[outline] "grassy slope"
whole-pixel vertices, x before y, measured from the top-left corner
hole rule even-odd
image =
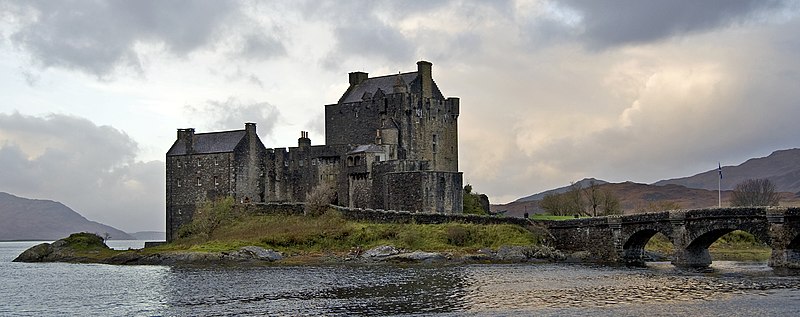
[[[392,245],[399,248],[414,250],[460,252],[468,252],[483,248],[496,248],[503,245],[534,245],[540,240],[537,235],[518,226],[510,225],[483,225],[456,223],[436,224],[386,224],[346,221],[339,212],[331,210],[319,216],[308,216],[277,214],[239,216],[225,222],[209,234],[192,234],[180,239],[169,245],[153,248],[153,251],[180,250],[205,251],[224,251],[235,250],[242,246],[253,245],[274,249],[289,254],[311,254],[329,252],[347,252],[354,248],[366,249],[381,245]]]

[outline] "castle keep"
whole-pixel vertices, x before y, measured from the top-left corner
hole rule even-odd
[[[178,227],[190,221],[198,204],[217,197],[230,196],[241,202],[303,202],[310,191],[318,186],[329,186],[335,190],[335,204],[348,207],[425,212],[462,213],[462,173],[458,171],[458,145],[457,122],[459,111],[459,98],[445,98],[432,78],[432,64],[421,60],[417,65],[417,71],[370,78],[365,72],[349,73],[349,86],[337,103],[325,105],[325,145],[312,146],[307,132],[301,132],[297,147],[266,149],[257,135],[255,123],[246,123],[244,130],[203,133],[195,133],[194,129],[179,129],[177,139],[166,154],[166,199],[167,241],[175,240]]]

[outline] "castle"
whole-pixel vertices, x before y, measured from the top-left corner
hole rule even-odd
[[[365,72],[349,72],[349,86],[337,103],[325,105],[325,145],[312,146],[307,132],[301,132],[297,147],[266,149],[257,135],[255,123],[246,123],[243,130],[197,133],[192,129],[178,129],[177,139],[166,154],[166,205],[167,241],[173,241],[181,225],[190,222],[197,205],[207,200],[223,196],[232,196],[239,202],[304,202],[308,193],[318,186],[331,186],[335,192],[335,204],[347,207],[423,212],[462,213],[462,173],[458,171],[458,146],[457,121],[459,114],[459,98],[445,98],[432,78],[432,64],[421,60],[417,65],[417,71],[370,78]]]

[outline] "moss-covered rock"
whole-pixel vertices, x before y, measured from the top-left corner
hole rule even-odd
[[[114,252],[104,242],[103,238],[91,233],[75,233],[66,238],[58,240],[52,243],[45,243],[34,246],[25,251],[12,261],[16,262],[98,262],[110,255]]]

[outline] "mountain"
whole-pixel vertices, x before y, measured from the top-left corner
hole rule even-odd
[[[549,194],[558,194],[568,192],[571,186],[565,186],[563,187],[554,189],[542,192],[528,196],[517,199],[515,202],[520,202],[539,201],[545,196]],[[602,180],[598,180],[593,178],[586,178],[576,183],[583,188],[589,187],[590,183],[593,182],[598,185],[607,184],[608,182]]]
[[[140,231],[142,232],[129,233],[129,235],[133,236],[136,240],[155,241],[166,241],[166,232],[158,231]]]
[[[108,233],[113,240],[130,240],[135,239],[124,232],[112,227],[103,224],[88,220],[62,203],[48,200],[39,200],[22,198],[0,191],[0,240],[54,240],[66,237],[72,233],[81,232],[86,232],[102,234]]]
[[[712,190],[692,188],[671,184],[660,186],[629,182],[622,183],[604,183],[597,188],[602,191],[607,191],[619,199],[621,209],[627,214],[674,209],[688,209],[716,207],[719,199],[717,190]],[[503,212],[505,216],[522,217],[526,211],[529,215],[546,212],[538,206],[539,200],[531,200],[525,201],[521,199],[504,205],[491,205],[491,212]],[[781,197],[781,205],[788,206],[800,206],[800,196],[790,192],[782,192]],[[722,206],[729,206],[732,193],[732,190],[724,190],[721,194]]]
[[[785,192],[800,193],[800,149],[778,150],[765,157],[751,159],[737,166],[722,166],[723,177],[721,181],[721,189],[726,190],[731,190],[738,184],[748,179],[763,178],[768,179],[774,183],[778,192]],[[653,184],[659,186],[671,184],[694,188],[714,190],[718,189],[719,174],[716,168],[693,176],[659,181]]]

